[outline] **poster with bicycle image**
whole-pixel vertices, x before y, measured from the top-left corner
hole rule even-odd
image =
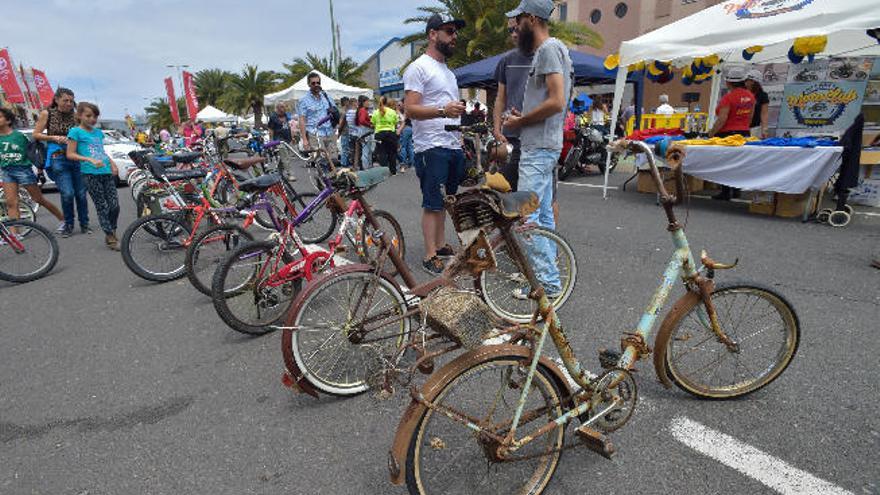
[[[811,83],[821,81],[825,81],[827,78],[829,63],[827,59],[817,60],[811,63],[807,62],[789,66],[787,83]]]
[[[860,81],[867,80],[871,72],[873,64],[873,59],[869,58],[845,58],[841,59],[832,59],[829,63],[827,75],[829,80],[837,80]]]

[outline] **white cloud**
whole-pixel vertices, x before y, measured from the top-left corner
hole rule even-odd
[[[4,25],[0,46],[8,46],[15,61],[45,70],[52,85],[70,85],[81,100],[96,98],[107,118],[120,118],[126,111],[139,112],[146,102],[142,98],[164,95],[163,78],[177,75],[166,64],[189,64],[191,71],[217,67],[238,72],[245,63],[258,64],[262,69],[282,70],[282,63],[311,52],[326,56],[331,46],[328,3],[320,0],[268,1],[212,0],[50,0],[49,4],[30,0],[5,0]],[[414,15],[419,5],[434,4],[436,0],[334,0],[334,7],[341,34],[343,54],[362,61],[391,38],[420,30],[419,26],[403,25],[403,20]]]

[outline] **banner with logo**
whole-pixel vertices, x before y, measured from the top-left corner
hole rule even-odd
[[[193,74],[183,70],[182,76],[183,78],[184,92],[189,119],[195,119],[199,110],[198,98],[197,97],[193,78]]]
[[[838,133],[846,129],[861,111],[863,97],[868,81],[827,80],[807,83],[795,83],[786,85],[780,110],[779,125],[780,130],[807,131],[811,134]]]
[[[174,92],[173,82],[171,77],[169,77],[164,80],[166,88],[170,112],[174,123],[180,125],[180,118],[177,103]]]
[[[36,69],[32,68],[33,80],[41,103],[43,107],[47,107],[51,105],[54,96],[54,92],[44,72]]]
[[[7,48],[0,50],[0,87],[4,92],[7,101],[11,103],[25,103],[25,97],[17,80],[13,66]]]

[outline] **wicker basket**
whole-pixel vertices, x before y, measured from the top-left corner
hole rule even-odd
[[[468,349],[472,349],[481,345],[486,335],[503,323],[481,299],[473,292],[459,290],[448,287],[443,287],[430,295],[420,303],[420,310],[427,325],[433,330]]]

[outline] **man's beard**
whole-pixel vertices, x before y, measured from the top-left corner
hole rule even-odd
[[[444,57],[449,58],[453,56],[454,52],[454,48],[451,43],[447,42],[438,41],[436,47],[437,49]]]
[[[524,53],[531,53],[534,51],[535,35],[534,31],[530,28],[522,27],[518,30],[518,40],[517,42],[519,50]]]

